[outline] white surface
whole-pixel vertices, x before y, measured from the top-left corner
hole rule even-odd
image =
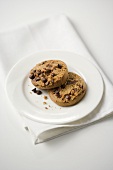
[[[11,169],[24,170],[38,169],[42,170],[51,169],[49,170],[76,169],[81,170],[85,169],[90,170],[88,169],[113,170],[113,163],[112,159],[113,155],[113,149],[112,145],[113,141],[113,118],[107,120],[100,123],[67,135],[48,142],[46,143],[35,146],[32,145],[28,135],[23,130],[19,116],[18,117],[18,123],[17,120],[17,115],[15,115],[15,112],[8,112],[11,108],[7,105],[5,113],[3,109],[1,104],[0,131],[1,138],[0,145],[0,169],[7,170]],[[87,45],[95,58],[96,58],[103,68],[103,69],[111,80],[113,82],[112,70],[113,58],[113,50],[112,46],[113,42],[113,1],[107,0],[101,1],[85,0],[87,1],[79,0],[80,1],[72,0],[61,0],[53,1],[48,0],[36,1],[16,1],[0,1],[0,31],[19,26],[25,23],[29,23],[38,19],[54,14],[61,12],[66,14],[72,18],[74,25],[76,25],[79,32],[84,41]],[[1,96],[5,93],[2,91]]]
[[[18,112],[33,120],[45,123],[60,124],[66,123],[81,119],[90,113],[96,108],[100,101],[102,97],[103,93],[103,81],[101,75],[97,69],[90,61],[86,60],[86,58],[80,56],[74,53],[69,52],[59,51],[51,50],[53,51],[49,51],[39,52],[26,57],[17,63],[11,70],[8,75],[6,82],[6,92],[9,99]],[[37,96],[36,94],[32,94],[30,93],[34,87],[28,77],[29,72],[36,64],[46,60],[48,59],[49,60],[53,59],[62,60],[65,62],[68,67],[68,70],[78,74],[86,81],[87,87],[87,92],[83,100],[79,103],[78,104],[71,107],[62,107],[58,106],[52,101],[51,101],[47,91],[42,90],[43,95]],[[48,96],[47,104],[46,106],[50,105],[51,107],[47,110],[45,109],[45,105],[43,104],[43,100],[44,96]],[[99,86],[94,83],[94,82],[98,82]],[[15,74],[17,78],[15,78]],[[18,75],[22,75],[21,77]],[[71,56],[71,61],[70,59]],[[20,68],[25,68],[23,69]]]
[[[0,50],[1,62],[0,73],[2,74],[1,76],[1,80],[3,80],[11,67],[13,67],[14,62],[20,60],[21,57],[29,56],[32,50],[32,54],[33,52],[48,49],[61,49],[65,50],[66,49],[70,51],[73,51],[94,63],[94,65],[96,64],[93,58],[89,52],[88,51],[83,42],[80,38],[78,34],[69,21],[69,20],[66,16],[62,15],[56,15],[58,16],[54,16],[47,18],[49,19],[42,20],[33,24],[27,25],[21,28],[10,31],[5,33],[1,33],[0,35],[1,51]],[[104,92],[103,97],[101,101],[94,111],[90,114],[83,118],[78,121],[75,121],[67,125],[55,125],[45,124],[33,121],[25,117],[21,114],[24,119],[24,127],[25,127],[30,130],[29,131],[34,143],[38,143],[46,141],[52,138],[60,135],[65,133],[70,130],[70,131],[76,128],[77,128],[77,126],[81,127],[81,125],[85,125],[98,120],[99,119],[101,119],[109,114],[113,111],[113,87],[110,83],[109,81],[97,64],[96,66],[101,73],[104,81]],[[15,80],[16,82],[17,77],[22,77],[22,73],[23,67],[22,67],[21,71],[17,72],[14,74]],[[18,86],[16,88],[16,93],[19,93]],[[12,76],[9,78],[11,79],[14,77]],[[4,112],[5,110],[5,105],[4,107]],[[6,61],[7,59],[7,63],[6,65]],[[97,84],[97,80],[95,83]],[[78,67],[77,64],[76,67]],[[70,59],[71,61],[71,56]],[[25,65],[24,68],[25,70]],[[12,80],[11,83],[13,82]],[[95,87],[96,89],[96,84]]]

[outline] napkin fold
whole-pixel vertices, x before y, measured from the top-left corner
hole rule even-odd
[[[88,115],[80,120],[61,125],[47,124],[36,122],[31,120],[27,118],[21,114],[22,120],[24,124],[25,129],[30,133],[34,143],[35,144],[41,143],[59,136],[89,125],[97,121],[101,120],[107,116],[113,114],[113,86],[91,55],[83,42],[75,29],[72,25],[69,19],[64,15],[60,15],[58,16],[54,16],[43,20],[38,22],[23,26],[20,28],[8,31],[9,32],[1,32],[0,35],[0,74],[2,85],[5,81],[6,75],[14,64],[23,57],[24,57],[37,52],[41,50],[49,50],[53,49],[69,51],[74,52],[84,57],[92,62],[97,67],[101,74],[103,78],[104,84],[104,93],[102,99],[97,107]]]

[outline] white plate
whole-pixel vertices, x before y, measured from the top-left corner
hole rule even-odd
[[[84,58],[76,54],[70,52],[56,51],[46,51],[44,52],[39,52],[21,60],[11,69],[7,77],[6,82],[6,91],[7,95],[11,102],[18,111],[33,120],[46,123],[61,124],[66,123],[77,120],[91,113],[99,103],[102,97],[103,91],[103,81],[101,76],[99,72],[93,64]],[[58,59],[62,60],[67,64],[69,71],[72,71],[79,74],[79,75],[83,77],[87,84],[87,92],[83,100],[76,105],[68,107],[62,107],[58,106],[53,102],[50,99],[48,95],[46,91],[42,90],[43,94],[41,95],[37,95],[33,93],[31,95],[31,91],[34,87],[31,83],[30,79],[28,77],[29,71],[38,63],[44,60],[48,60],[49,59]],[[48,97],[47,101],[46,99],[47,105],[43,105],[44,100],[45,102],[44,95],[48,96]],[[46,106],[49,109],[45,109]]]

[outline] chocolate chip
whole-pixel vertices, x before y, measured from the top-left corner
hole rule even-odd
[[[42,69],[41,74],[45,73],[45,70],[43,70]]]
[[[48,64],[45,66],[51,68],[53,66],[49,64]]]
[[[36,77],[35,80],[38,81],[41,79],[38,77]]]
[[[57,90],[56,89],[55,94],[59,94],[59,91]]]
[[[46,73],[51,73],[51,70],[50,69],[46,69]]]
[[[45,76],[44,73],[41,73],[41,76],[44,77]]]
[[[33,70],[34,74],[36,71],[37,70]]]
[[[44,61],[43,60],[42,65],[46,63],[46,61]]]
[[[64,89],[65,88],[65,84],[61,85],[61,88]]]
[[[32,89],[32,91],[38,95],[41,95],[42,93],[42,91],[38,90],[37,91],[36,88]]]
[[[61,97],[60,93],[59,93],[55,95],[59,98],[61,98]]]
[[[60,68],[61,70],[62,66],[61,64],[60,64],[58,64],[58,68]]]
[[[84,93],[86,91],[84,90],[81,92]]]
[[[30,74],[29,77],[30,79],[34,79],[34,74]]]
[[[38,70],[36,71],[39,76],[41,74],[41,70]]]
[[[77,82],[74,80],[72,81],[68,80],[66,84],[68,85],[75,84]]]
[[[35,94],[37,90],[36,89],[36,88],[32,89],[32,90]]]
[[[43,94],[42,93],[42,91],[38,90],[36,90],[36,94],[39,95]]]
[[[53,77],[57,74],[54,73],[52,73],[51,76]]]
[[[71,96],[70,98],[70,95],[66,95],[65,98],[69,100],[70,100]]]
[[[58,88],[53,89],[53,93],[58,97],[61,97],[59,91],[60,93],[60,88],[56,87]]]
[[[47,81],[48,80],[44,77],[41,78],[43,79],[41,79],[43,83],[46,83]]]

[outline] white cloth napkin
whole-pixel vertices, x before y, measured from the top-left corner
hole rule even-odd
[[[25,129],[30,133],[35,144],[49,140],[56,137],[70,132],[74,130],[91,124],[113,113],[113,86],[100,68],[94,60],[88,51],[88,50],[82,41],[74,27],[72,25],[67,17],[63,15],[58,15],[60,16],[55,16],[30,25],[23,26],[23,27],[5,32],[0,33],[0,75],[2,83],[5,79],[8,72],[15,63],[20,59],[25,56],[27,56],[38,51],[43,50],[53,49],[66,50],[73,52],[85,57],[93,62],[97,66],[100,71],[104,81],[104,92],[103,97],[100,103],[97,107],[92,113],[78,121],[73,122],[63,125],[45,124],[33,121],[21,115],[23,120]]]

